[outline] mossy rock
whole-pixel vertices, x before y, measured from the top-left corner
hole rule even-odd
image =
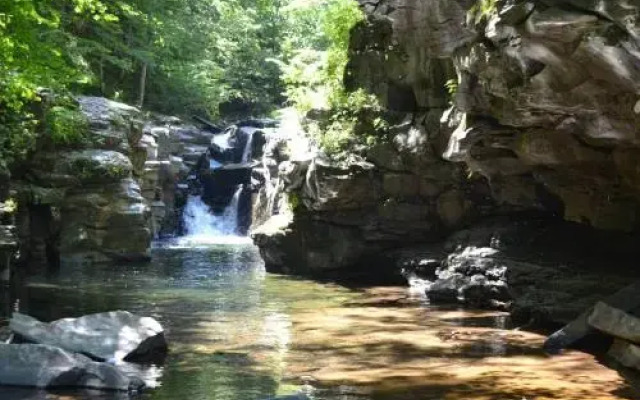
[[[69,153],[58,167],[65,172],[73,176],[83,183],[101,183],[116,182],[131,177],[132,167],[130,160],[126,156],[121,153],[113,151],[93,150],[86,150],[77,152]]]

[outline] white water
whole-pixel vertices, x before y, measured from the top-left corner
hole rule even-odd
[[[237,231],[238,227],[238,206],[240,195],[242,191],[242,186],[239,186],[234,195],[230,203],[225,209],[222,215],[217,216],[210,212],[209,208],[202,200],[200,196],[190,196],[185,207],[183,214],[183,219],[186,235],[179,239],[177,243],[178,246],[192,247],[200,245],[223,244],[245,244],[251,242],[250,238],[238,235]]]
[[[248,135],[244,150],[243,149],[242,162],[243,164],[247,163],[251,160],[252,152],[253,137],[255,132],[255,130],[251,129],[249,129],[247,135]]]

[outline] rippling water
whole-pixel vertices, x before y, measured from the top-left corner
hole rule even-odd
[[[149,380],[156,379],[159,386],[140,395],[142,399],[235,400],[258,400],[302,391],[317,400],[484,399],[601,399],[634,398],[635,394],[616,373],[601,366],[591,356],[573,352],[551,359],[538,350],[543,339],[536,335],[506,330],[507,318],[500,314],[428,307],[403,288],[352,288],[266,274],[256,248],[248,244],[204,244],[194,247],[184,243],[175,242],[154,248],[152,263],[135,266],[97,266],[65,265],[58,273],[30,278],[13,289],[10,295],[3,289],[4,313],[8,312],[15,297],[21,312],[46,320],[118,309],[155,317],[165,326],[171,351],[164,365],[146,369]],[[49,393],[25,389],[0,388],[0,400],[79,399],[122,399],[128,395],[85,391]]]

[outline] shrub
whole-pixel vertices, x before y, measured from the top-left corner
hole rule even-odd
[[[46,117],[47,131],[52,141],[56,145],[76,145],[81,143],[86,139],[88,131],[89,124],[86,116],[77,110],[59,106],[53,106],[48,112]]]

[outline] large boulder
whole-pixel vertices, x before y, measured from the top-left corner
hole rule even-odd
[[[28,386],[46,389],[55,388],[83,387],[87,388],[122,391],[131,391],[141,389],[144,383],[137,379],[127,377],[111,364],[95,362],[83,355],[69,353],[59,348],[40,344],[0,344],[0,385],[15,386]]]
[[[141,193],[138,183],[132,179],[126,179],[115,183],[80,187],[69,191],[61,208],[60,250],[63,257],[72,258],[76,256],[95,261],[122,260],[144,260],[149,258],[149,248],[152,237],[150,224],[151,212]]]
[[[103,361],[109,360],[114,362],[151,360],[160,358],[166,353],[167,347],[163,328],[155,319],[148,317],[140,317],[125,311],[116,311],[104,313],[94,314],[76,318],[68,318],[46,323],[41,322],[24,314],[14,313],[9,325],[10,329],[22,339],[41,344],[58,347],[68,351],[85,354],[95,359]]]

